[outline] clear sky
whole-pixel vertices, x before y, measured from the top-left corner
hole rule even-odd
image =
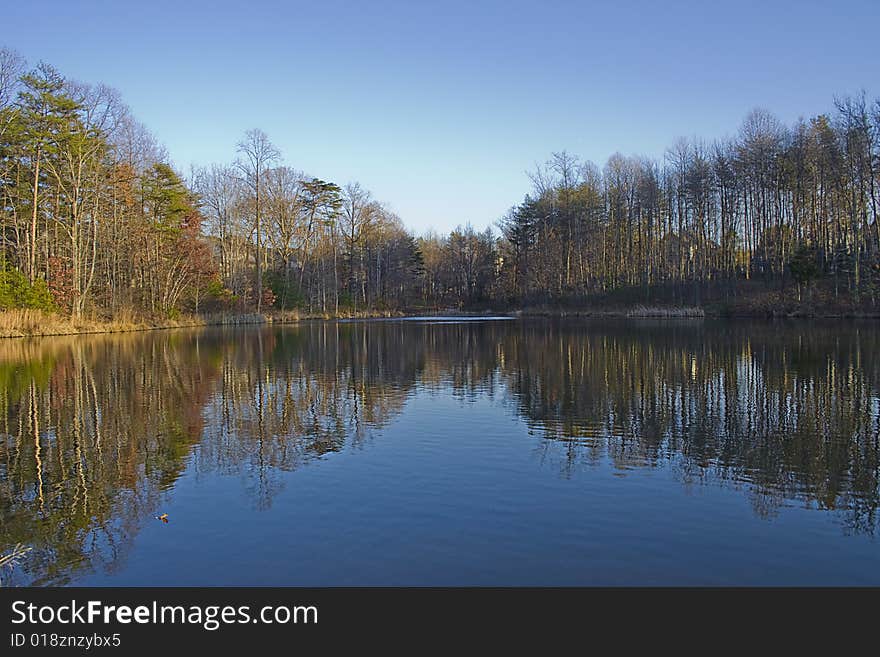
[[[880,0],[859,1],[607,2],[500,1],[384,2],[322,0],[301,2],[88,1],[7,2],[0,14],[0,44],[15,48],[32,63],[42,58],[72,78],[116,86],[139,119],[156,134],[184,174],[192,164],[231,161],[238,138],[250,127],[262,128],[282,152],[287,163],[310,174],[341,183],[356,179],[390,204],[417,233],[431,227],[443,231],[469,221],[479,228],[490,225],[530,189],[525,170],[563,148],[601,165],[615,151],[659,156],[678,136],[718,137],[734,133],[749,109],[760,105],[787,122],[832,109],[834,96],[865,90],[871,99],[880,96],[880,70],[877,47]]]

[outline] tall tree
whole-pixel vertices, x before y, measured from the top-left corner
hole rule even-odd
[[[257,313],[261,312],[263,299],[263,283],[262,279],[263,265],[262,240],[262,193],[264,185],[264,176],[269,165],[280,157],[280,152],[269,140],[267,135],[259,129],[253,129],[246,132],[244,137],[237,145],[238,153],[243,157],[236,164],[244,182],[252,190],[254,207],[255,253],[255,300]]]

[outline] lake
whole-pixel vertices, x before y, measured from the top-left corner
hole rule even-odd
[[[880,584],[880,332],[876,323],[783,323],[707,320],[645,321],[427,319],[327,322],[1,341],[0,350],[0,551],[19,543],[32,548],[13,569],[0,572],[6,585],[811,585]]]

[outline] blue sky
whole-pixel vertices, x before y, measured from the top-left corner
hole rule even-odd
[[[880,1],[726,2],[423,2],[185,2],[57,2],[13,2],[4,7],[0,44],[15,48],[31,62],[44,59],[72,78],[118,87],[135,114],[165,144],[177,168],[232,160],[237,140],[248,128],[261,127],[282,151],[287,164],[338,183],[357,180],[390,204],[413,230],[446,230],[469,221],[480,228],[491,224],[530,189],[525,171],[563,148],[601,165],[615,151],[659,156],[679,136],[719,137],[734,133],[751,107],[765,107],[787,122],[832,109],[833,96],[865,90],[871,99],[880,96],[880,73],[876,48]]]

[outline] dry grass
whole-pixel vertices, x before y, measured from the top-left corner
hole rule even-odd
[[[245,314],[186,315],[173,319],[141,317],[130,311],[120,311],[112,319],[92,318],[77,318],[30,309],[0,310],[0,338],[39,336],[54,336],[93,333],[109,333],[217,325],[233,325],[279,323],[293,323],[308,319],[361,318],[402,316],[398,311],[342,311],[337,315],[326,313],[303,314],[297,311],[276,311],[266,314],[249,313]]]
[[[109,320],[97,318],[81,317],[72,317],[30,309],[13,309],[0,312],[0,337],[16,337],[62,335],[89,333],[108,333],[186,326],[200,325],[205,323],[204,319],[188,317],[177,320],[149,320],[138,318],[130,312],[124,312]]]
[[[348,309],[340,309],[339,313],[329,313],[315,312],[310,314],[301,312],[296,310],[290,311],[273,311],[266,316],[265,320],[271,323],[277,323],[282,324],[314,319],[332,320],[335,319],[358,319],[404,317],[406,314],[395,310],[364,310],[355,311]]]
[[[531,317],[589,318],[596,319],[613,319],[628,318],[633,319],[646,318],[669,319],[682,319],[701,318],[705,317],[704,309],[700,307],[658,306],[649,306],[639,305],[634,307],[624,308],[594,308],[572,309],[557,309],[546,307],[530,307],[513,313],[518,316]]]
[[[627,318],[660,318],[671,319],[694,318],[701,318],[705,317],[705,313],[703,309],[699,307],[659,307],[637,306],[626,313]]]
[[[0,312],[0,337],[14,337],[48,335],[59,335],[75,333],[102,332],[113,330],[131,330],[136,327],[127,320],[121,320],[111,323],[99,322],[86,318],[74,318],[28,309],[13,309]]]

